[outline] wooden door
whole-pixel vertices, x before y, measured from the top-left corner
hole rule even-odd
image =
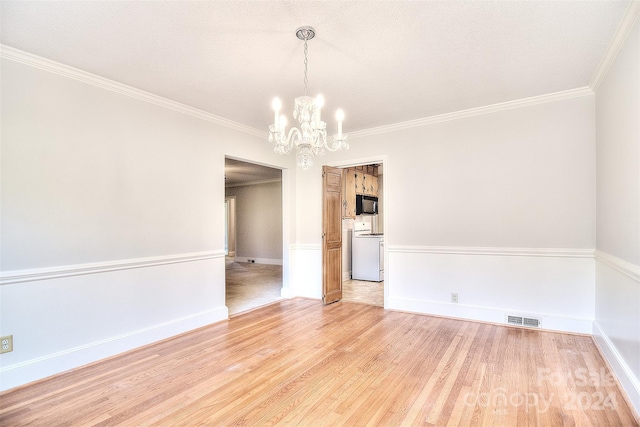
[[[322,253],[323,257],[323,301],[326,305],[337,301],[342,298],[342,226],[341,213],[342,199],[341,195],[342,181],[342,169],[323,166],[323,249]]]

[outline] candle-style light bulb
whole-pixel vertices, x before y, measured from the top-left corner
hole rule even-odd
[[[324,99],[323,97],[320,93],[316,98],[315,103],[317,112],[316,121],[318,126],[321,120],[321,110],[324,105]]]
[[[273,99],[272,103],[272,107],[274,110],[274,128],[277,132],[278,129],[279,121],[279,112],[281,108],[281,103],[280,99],[276,97],[276,98]]]
[[[341,138],[342,136],[342,123],[344,119],[344,114],[343,110],[339,109],[336,113],[336,119],[338,122],[338,138]]]

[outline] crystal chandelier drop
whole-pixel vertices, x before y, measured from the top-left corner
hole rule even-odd
[[[305,94],[295,98],[293,116],[300,124],[300,129],[293,127],[286,133],[286,117],[280,114],[281,103],[279,99],[275,98],[272,105],[275,112],[274,123],[269,126],[269,142],[275,143],[274,152],[281,154],[289,154],[295,145],[297,149],[297,165],[306,170],[313,164],[313,157],[323,155],[325,148],[330,151],[345,150],[349,148],[347,140],[348,135],[342,133],[342,122],[344,118],[344,114],[341,109],[336,112],[336,119],[338,123],[338,133],[329,138],[331,143],[327,143],[326,123],[321,120],[321,110],[325,100],[320,95],[314,99],[307,95],[308,89],[307,69],[308,61],[307,57],[308,49],[307,42],[315,37],[315,30],[311,27],[301,27],[296,30],[296,35],[299,39],[304,41],[304,78]]]

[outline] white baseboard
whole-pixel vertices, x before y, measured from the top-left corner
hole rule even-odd
[[[640,414],[640,380],[635,376],[630,368],[618,351],[612,342],[600,326],[596,320],[593,324],[593,334],[594,340],[605,358],[614,372],[616,377],[627,396],[630,404],[633,406],[637,414]]]
[[[505,318],[505,314],[512,314],[516,312],[508,308],[500,308],[477,306],[466,304],[448,303],[391,297],[387,300],[385,308],[395,310],[449,317],[475,321],[487,322],[507,325]],[[541,319],[540,329],[586,334],[592,334],[592,323],[593,319],[562,316],[555,314],[539,313],[528,311],[524,314]]]
[[[640,366],[638,362],[639,335],[640,329],[639,317],[640,309],[638,298],[640,287],[640,266],[628,262],[607,253],[597,250],[595,254],[597,263],[596,268],[596,291],[599,296],[596,302],[596,314],[593,326],[593,334],[594,340],[604,358],[606,359],[627,396],[629,403],[636,411],[636,416],[640,416]]]
[[[342,280],[345,281],[350,280],[352,276],[352,272],[351,271],[347,271],[342,273]]]
[[[252,259],[256,264],[278,265],[282,265],[284,260],[280,259],[261,258],[251,257],[240,257],[236,256],[235,258],[235,262],[246,262],[244,263],[251,262]]]
[[[322,300],[322,290],[321,288],[317,290],[312,290],[308,288],[300,288],[302,289],[297,289],[295,293],[295,297],[299,297],[313,299]]]
[[[292,293],[290,288],[286,288],[285,287],[281,288],[281,298],[290,299],[292,298]]]
[[[132,332],[98,341],[92,343],[45,356],[0,368],[0,391],[6,390],[54,375],[75,368],[109,357],[201,327],[220,321],[228,319],[228,310],[226,305],[215,309],[166,322]]]

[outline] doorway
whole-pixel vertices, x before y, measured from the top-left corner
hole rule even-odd
[[[384,249],[384,216],[385,212],[384,193],[383,161],[370,161],[343,166],[339,165],[343,172],[343,186],[342,197],[343,201],[342,218],[342,301],[356,302],[384,307],[385,284],[384,279],[384,260],[386,253]],[[379,247],[377,264],[380,269],[380,274],[375,278],[358,276],[359,272],[354,275],[353,266],[354,256],[359,258],[355,261],[359,270],[362,263],[362,257],[368,256],[357,250],[365,242],[367,248],[373,245]],[[356,197],[378,200],[375,213],[364,212],[356,206]],[[374,234],[377,236],[365,237],[354,237],[354,234]],[[363,226],[365,231],[358,233]],[[354,238],[367,240],[353,240]]]
[[[277,301],[281,298],[283,283],[283,274],[282,229],[283,225],[282,204],[282,170],[231,158],[225,158],[225,250],[226,254],[225,271],[225,300],[230,316]]]

